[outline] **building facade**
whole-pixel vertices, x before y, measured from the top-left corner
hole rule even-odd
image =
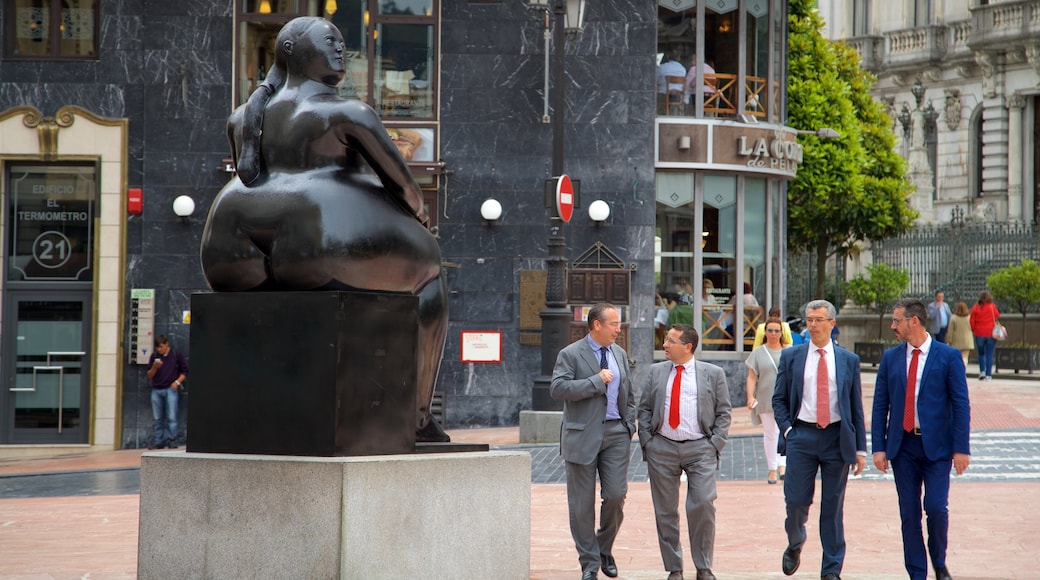
[[[862,55],[863,67],[879,77],[874,94],[888,105],[897,133],[903,136],[902,148],[916,192],[912,202],[923,223],[942,223],[957,219],[1034,224],[1040,215],[1038,141],[1040,122],[1037,113],[1040,97],[1040,2],[1033,0],[825,0],[818,3],[831,39],[848,41]]]
[[[299,15],[324,15],[342,30],[347,46],[347,74],[339,92],[368,102],[379,114],[422,187],[440,241],[450,293],[450,328],[438,382],[448,427],[515,424],[520,410],[531,408],[537,377],[544,375],[540,313],[545,307],[552,227],[560,227],[565,246],[569,338],[582,335],[584,309],[602,299],[622,305],[625,327],[622,339],[638,380],[655,357],[656,295],[673,293],[690,307],[705,336],[700,355],[732,369],[731,388],[739,400],[750,333],[771,304],[782,307],[786,182],[795,175],[804,143],[785,125],[786,6],[779,0],[595,2],[588,5],[582,34],[569,36],[563,51],[565,107],[555,111],[548,73],[558,47],[549,41],[550,15],[513,0],[194,0],[175,3],[146,0],[11,0],[0,11],[0,185],[5,275],[0,282],[0,456],[55,454],[67,449],[144,447],[151,428],[150,390],[144,367],[155,335],[165,335],[191,359],[189,336],[192,293],[208,291],[197,257],[208,206],[233,172],[225,129],[226,116],[260,83],[273,62],[274,37],[285,22]],[[561,224],[552,205],[553,152],[563,145],[563,171],[579,183],[573,219]],[[666,53],[677,58],[685,79],[676,94],[658,81]],[[483,218],[480,207],[491,198],[503,209],[494,221]],[[180,424],[190,430],[190,374]],[[562,122],[562,143],[552,130]]]

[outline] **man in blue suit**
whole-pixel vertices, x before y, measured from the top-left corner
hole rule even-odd
[[[872,415],[872,445],[874,465],[886,474],[890,460],[893,468],[900,512],[905,566],[912,580],[925,580],[927,576],[927,557],[929,553],[938,580],[952,580],[946,565],[948,526],[948,501],[951,465],[960,476],[969,465],[970,405],[963,361],[958,351],[931,338],[925,327],[926,309],[921,300],[905,299],[897,302],[894,308],[891,326],[897,338],[906,343],[886,351],[878,368]],[[921,521],[922,515],[921,491],[924,486],[923,510],[927,517],[928,541],[926,554]]]
[[[835,325],[836,308],[827,300],[814,300],[806,305],[805,321],[808,325],[811,341],[784,350],[781,356],[773,399],[774,415],[782,435],[778,448],[787,458],[787,470],[784,485],[787,514],[785,526],[789,542],[782,559],[783,574],[793,575],[800,565],[800,554],[806,538],[805,526],[814,494],[817,470],[821,475],[820,535],[823,552],[821,570],[821,580],[839,580],[846,550],[843,522],[843,507],[850,465],[858,476],[866,464],[866,440],[860,376],[860,361],[857,355],[832,343],[831,332]]]

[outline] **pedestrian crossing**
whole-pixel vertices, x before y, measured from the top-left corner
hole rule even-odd
[[[966,481],[1040,481],[1040,429],[1029,430],[973,432],[971,436],[971,462],[967,471],[955,479]],[[769,471],[765,463],[762,438],[759,434],[731,437],[722,454],[719,481],[746,481],[765,480]],[[564,463],[558,452],[558,444],[500,447],[504,449],[523,449],[532,453],[532,483],[562,483],[566,481]],[[628,480],[634,482],[647,481],[646,467],[637,443],[633,441]],[[853,480],[871,480],[892,479],[892,471],[885,475],[874,468],[868,452],[867,470]]]

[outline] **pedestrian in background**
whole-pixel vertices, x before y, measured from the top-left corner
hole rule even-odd
[[[754,341],[752,347],[754,350],[765,343],[766,335],[765,329],[766,323],[762,323],[757,326]],[[794,343],[792,335],[792,329],[790,325],[787,321],[782,321],[782,336],[784,344],[789,345]],[[781,314],[781,310],[778,306],[774,306],[769,309],[766,319],[774,317],[780,318]]]
[[[937,580],[952,580],[946,564],[949,521],[948,506],[951,466],[959,476],[967,469],[970,459],[970,405],[964,367],[956,350],[931,338],[925,327],[926,309],[918,299],[903,299],[896,302],[893,310],[891,328],[902,344],[885,352],[877,372],[873,404],[871,436],[874,466],[885,474],[892,465],[899,507],[905,567],[911,580],[927,580],[929,555]],[[922,524],[922,486],[924,491],[923,506],[927,531],[927,553]]]
[[[150,365],[146,374],[151,381],[152,390],[151,399],[154,423],[152,443],[148,449],[177,448],[179,391],[188,373],[188,367],[183,354],[172,349],[166,336],[160,334],[156,340],[156,346],[150,358]]]
[[[948,326],[948,331],[946,335],[946,342],[952,347],[960,351],[965,368],[967,367],[969,355],[970,351],[974,349],[975,343],[970,323],[969,316],[970,312],[967,306],[964,302],[958,302],[953,311],[953,315]]]
[[[949,323],[952,317],[952,313],[948,303],[944,302],[944,294],[942,290],[935,291],[934,301],[927,306],[927,314],[929,321],[929,332],[938,342],[945,343]]]
[[[991,381],[996,340],[993,336],[993,330],[1001,313],[994,303],[990,292],[983,290],[977,302],[972,308],[969,315],[971,329],[975,340],[976,348],[978,352],[979,374],[979,381]]]
[[[767,483],[774,484],[785,476],[786,457],[779,454],[777,450],[779,431],[773,412],[772,400],[781,351],[790,344],[790,335],[785,336],[782,322],[779,316],[771,316],[764,325],[765,343],[754,349],[745,362],[749,370],[746,381],[747,403],[753,425],[762,425],[764,450],[768,468]]]

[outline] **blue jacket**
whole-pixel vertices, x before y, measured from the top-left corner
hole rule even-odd
[[[949,458],[954,452],[969,454],[970,406],[964,366],[960,351],[932,339],[927,356],[917,399],[917,413],[925,455],[932,461]],[[902,420],[904,412],[907,383],[906,343],[885,351],[878,369],[875,387],[872,417],[872,451],[885,451],[888,460],[897,457],[903,435]]]

